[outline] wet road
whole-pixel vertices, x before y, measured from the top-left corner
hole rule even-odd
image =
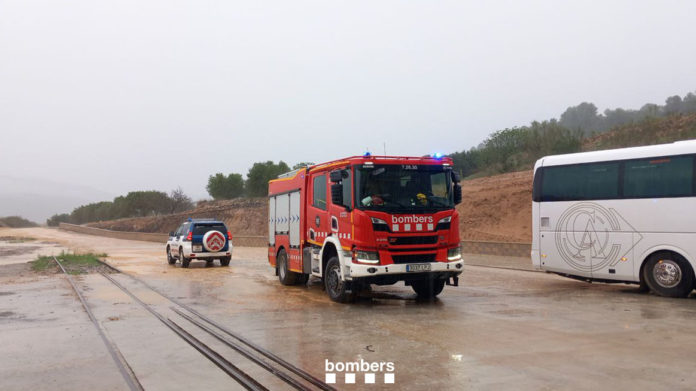
[[[317,283],[304,287],[281,287],[265,259],[265,249],[237,248],[230,267],[205,268],[203,263],[192,263],[190,270],[165,264],[163,245],[91,237],[54,231],[38,232],[32,236],[44,235],[67,246],[109,253],[109,262],[138,277],[324,380],[326,360],[332,363],[363,361],[372,363],[391,362],[394,366],[394,385],[384,385],[384,371],[375,371],[375,385],[365,385],[361,372],[356,372],[356,385],[345,385],[344,374],[335,370],[338,389],[626,389],[693,389],[696,377],[692,369],[696,361],[691,352],[696,351],[696,300],[663,298],[640,293],[631,285],[588,284],[541,273],[467,266],[458,287],[447,287],[437,301],[419,303],[408,286],[375,287],[372,293],[351,306],[331,302]],[[240,388],[220,371],[135,304],[98,274],[79,278],[87,300],[136,373],[146,389]],[[117,277],[162,311],[167,311],[169,303],[122,276]],[[274,389],[284,388],[267,373],[257,370],[253,374]]]

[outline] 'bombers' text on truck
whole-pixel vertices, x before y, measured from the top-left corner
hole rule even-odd
[[[331,299],[338,302],[348,302],[355,298],[358,292],[370,284],[388,285],[403,281],[421,297],[435,297],[442,291],[445,284],[456,286],[463,267],[459,237],[458,214],[454,207],[462,200],[461,187],[450,158],[361,156],[347,158],[296,170],[269,182],[269,263],[275,268],[281,284],[289,285],[305,283],[310,275],[321,278]]]

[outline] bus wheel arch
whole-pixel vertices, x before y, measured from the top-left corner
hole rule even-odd
[[[694,273],[694,268],[689,260],[681,253],[672,249],[658,249],[651,252],[643,258],[640,269],[640,280],[641,288],[646,287],[655,293],[661,296],[672,297],[687,297],[695,287],[696,277]]]

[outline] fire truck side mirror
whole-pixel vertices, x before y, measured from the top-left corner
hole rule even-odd
[[[461,180],[460,175],[458,172],[452,171],[452,181],[455,183],[460,183]]]
[[[339,206],[343,206],[343,185],[340,183],[335,183],[331,185],[331,199],[333,204]],[[332,180],[333,182],[333,177]]]
[[[343,179],[341,170],[338,170],[330,172],[330,181],[333,183],[337,183],[342,181],[342,179]]]
[[[453,201],[455,205],[460,204],[462,201],[462,188],[460,184],[455,182],[453,190]]]

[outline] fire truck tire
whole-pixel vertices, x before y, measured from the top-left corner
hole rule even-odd
[[[278,254],[277,259],[278,276],[279,280],[282,285],[295,285],[297,282],[297,273],[292,272],[288,268],[288,261],[287,254],[285,250],[281,250]]]
[[[445,284],[445,280],[439,279],[427,278],[423,280],[414,281],[411,286],[414,291],[415,291],[419,298],[433,298],[440,294],[443,289]]]
[[[324,280],[325,289],[331,300],[341,303],[348,303],[353,301],[356,296],[352,290],[350,290],[349,282],[343,281],[340,275],[340,263],[337,256],[333,256],[329,260],[325,269]]]
[[[229,266],[231,259],[231,257],[225,257],[220,259],[221,266]]]
[[[306,285],[309,279],[309,275],[307,274],[302,273],[298,273],[297,276],[296,284],[299,285]]]

